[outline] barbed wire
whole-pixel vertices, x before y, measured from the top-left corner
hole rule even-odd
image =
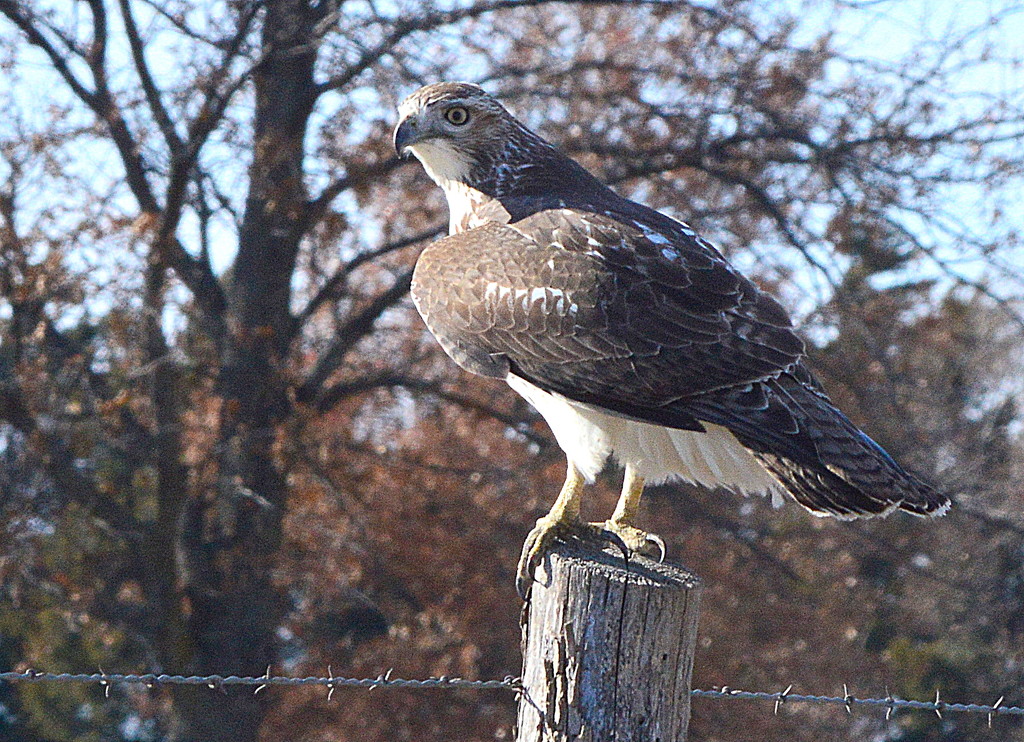
[[[256,694],[269,687],[319,686],[327,689],[329,701],[337,687],[357,687],[372,690],[377,688],[446,689],[502,689],[523,693],[522,679],[509,676],[501,680],[475,680],[444,676],[419,679],[393,678],[390,671],[375,678],[351,678],[334,675],[330,667],[328,676],[306,676],[302,677],[271,675],[270,667],[264,676],[210,675],[128,674],[100,672],[96,673],[55,673],[32,670],[0,672],[0,682],[41,682],[95,684],[103,686],[108,697],[111,687],[120,684],[140,684],[152,687],[159,685],[205,685],[212,689],[224,689],[228,686],[250,686]],[[841,705],[851,714],[854,706],[885,707],[887,720],[895,710],[917,710],[934,712],[941,718],[943,712],[987,714],[990,726],[994,715],[1024,716],[1024,707],[1003,705],[1004,696],[990,704],[949,702],[941,700],[938,691],[933,701],[905,699],[888,694],[883,698],[859,698],[849,693],[845,683],[843,696],[814,695],[793,693],[791,685],[782,691],[772,692],[739,690],[727,686],[691,690],[691,697],[724,700],[761,700],[773,702],[776,715],[783,704],[795,703]]]
[[[502,680],[473,680],[444,676],[421,679],[391,678],[391,671],[374,678],[350,678],[337,676],[317,677],[272,676],[269,667],[266,675],[260,676],[215,675],[201,676],[190,676],[163,674],[126,674],[101,672],[95,673],[57,673],[43,672],[30,669],[18,672],[0,672],[0,681],[16,681],[97,684],[105,686],[108,696],[110,687],[116,684],[142,684],[150,687],[158,685],[205,685],[213,689],[221,689],[227,686],[255,686],[257,692],[271,686],[324,686],[330,691],[338,687],[359,687],[371,689],[380,687],[415,688],[441,688],[507,689],[520,690],[519,680],[510,676]]]

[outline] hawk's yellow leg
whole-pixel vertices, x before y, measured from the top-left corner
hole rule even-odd
[[[633,466],[626,464],[622,492],[610,519],[600,524],[594,524],[605,531],[615,534],[631,552],[643,552],[652,546],[657,546],[660,555],[659,562],[664,560],[666,549],[664,541],[659,536],[644,531],[631,525],[639,510],[639,505],[645,482],[636,472]]]
[[[578,534],[584,525],[580,519],[580,496],[585,480],[583,476],[571,461],[569,461],[565,481],[559,494],[549,513],[538,520],[526,538],[517,569],[517,591],[524,600],[533,579],[534,571],[553,540],[557,538]]]
[[[558,538],[574,538],[611,544],[622,549],[626,557],[631,552],[640,552],[652,545],[657,546],[663,560],[666,546],[661,538],[638,529],[630,523],[638,511],[640,498],[644,487],[644,480],[636,474],[633,468],[627,465],[622,492],[612,517],[603,523],[583,523],[580,518],[580,498],[585,479],[573,464],[569,461],[565,483],[549,513],[538,520],[526,539],[517,569],[517,588],[521,597],[525,597],[533,580],[534,571],[553,541]]]

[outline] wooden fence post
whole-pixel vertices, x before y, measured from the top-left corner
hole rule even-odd
[[[698,578],[680,568],[641,557],[625,562],[620,556],[575,544],[558,544],[538,571],[528,604],[524,608],[523,641],[523,690],[519,704],[516,742],[686,742],[690,705],[691,675],[702,586]]]

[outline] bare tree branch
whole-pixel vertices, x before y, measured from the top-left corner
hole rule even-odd
[[[430,395],[463,408],[486,415],[513,429],[534,443],[545,446],[551,443],[550,438],[523,426],[537,417],[523,418],[513,415],[480,401],[447,389],[438,381],[392,372],[386,372],[381,374],[339,382],[325,389],[318,400],[316,410],[323,415],[344,400],[376,389],[401,388]]]
[[[293,334],[298,332],[313,315],[325,304],[339,299],[350,276],[360,267],[382,256],[416,245],[444,233],[446,225],[440,224],[412,236],[393,241],[375,249],[362,252],[340,267],[320,288],[301,311],[294,318]]]
[[[134,64],[150,110],[165,139],[168,149],[172,154],[172,158],[182,149],[183,143],[162,100],[161,94],[155,83],[145,56],[144,46],[131,9],[131,0],[119,0],[122,17]]]
[[[448,10],[434,10],[416,18],[401,18],[391,21],[392,30],[376,45],[364,51],[362,55],[342,72],[331,77],[319,85],[319,93],[342,89],[395,48],[402,40],[414,33],[428,31],[464,20],[475,18],[497,11],[526,7],[533,7],[552,3],[584,5],[648,5],[670,7],[677,7],[684,4],[675,0],[486,0],[470,6]]]
[[[379,294],[364,308],[350,317],[338,332],[338,338],[321,354],[312,370],[296,391],[296,400],[310,405],[317,399],[327,379],[340,367],[346,356],[356,344],[372,330],[375,323],[383,313],[400,301],[409,292],[412,276],[411,270],[399,276],[391,288]]]
[[[323,188],[320,194],[311,200],[308,204],[303,226],[308,229],[322,218],[330,204],[337,196],[351,188],[379,178],[391,172],[403,163],[397,156],[376,163],[371,166],[362,168],[357,171],[336,179]]]
[[[94,93],[86,88],[83,82],[77,78],[68,65],[67,61],[53,45],[34,24],[34,19],[33,15],[23,12],[21,5],[15,0],[0,0],[0,11],[10,19],[26,36],[30,43],[40,48],[50,60],[55,69],[79,98],[91,106]]]
[[[177,227],[189,169],[202,144],[208,136],[230,98],[230,94],[209,96],[204,112],[208,118],[194,120],[189,140],[190,150],[184,159],[176,158],[168,188],[169,213],[165,212],[155,196],[139,146],[107,86],[106,59],[107,30],[105,9],[101,0],[89,0],[94,17],[94,41],[87,60],[94,79],[95,91],[90,91],[73,75],[66,61],[33,22],[32,16],[25,14],[14,0],[0,0],[0,10],[22,30],[32,44],[41,48],[75,94],[105,123],[125,169],[126,181],[142,212],[152,215],[160,225],[156,241],[163,258],[195,295],[199,304],[212,316],[218,316],[224,305],[223,294],[218,282],[206,266],[190,255],[173,235]],[[228,91],[233,92],[243,82],[237,81]],[[236,53],[229,49],[229,56]]]

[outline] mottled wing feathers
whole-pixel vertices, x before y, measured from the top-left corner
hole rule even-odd
[[[513,364],[528,359],[534,361],[553,361],[568,354],[568,349],[559,346],[572,340],[574,320],[569,314],[566,296],[580,297],[579,282],[566,264],[567,256],[543,250],[522,235],[503,225],[488,223],[483,226],[445,238],[428,247],[417,262],[412,285],[413,298],[428,327],[449,355],[463,368],[481,375],[504,378]],[[595,359],[604,357],[611,349],[602,347],[591,351],[590,356]],[[586,360],[588,348],[576,342],[572,348]],[[529,266],[529,282],[523,266]]]
[[[671,242],[659,234],[606,216],[566,209],[541,211],[511,225],[490,224],[440,240],[422,253],[414,278],[413,296],[427,324],[449,354],[469,371],[500,377],[510,370],[543,388],[638,419],[681,428],[697,427],[682,410],[666,407],[673,400],[778,374],[798,360],[804,350],[781,307],[729,267],[721,257],[685,236]]]
[[[921,515],[943,511],[949,501],[900,467],[832,405],[800,361],[804,350],[781,306],[733,270],[718,253],[683,225],[639,207],[627,216],[564,208],[542,210],[510,224],[492,223],[437,241],[421,254],[413,281],[413,298],[431,331],[454,361],[473,373],[502,378],[512,373],[548,391],[638,420],[682,429],[703,430],[702,422],[727,427],[802,505],[819,514],[847,517],[881,514],[897,508]]]

